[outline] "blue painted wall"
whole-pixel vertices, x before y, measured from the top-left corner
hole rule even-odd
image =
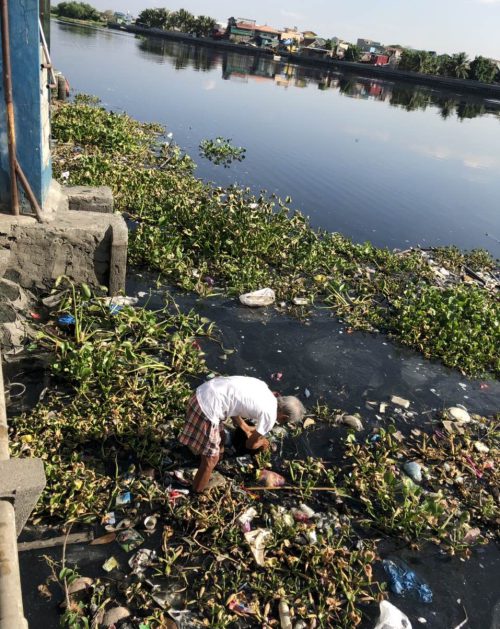
[[[47,72],[41,69],[42,59],[39,31],[39,0],[8,0],[10,25],[10,40],[14,105],[16,124],[17,157],[39,203],[43,206],[51,180],[49,109],[49,92],[47,88]],[[8,208],[10,201],[10,191],[6,126],[5,98],[2,80],[0,87],[0,205]],[[3,72],[1,56],[0,57],[0,73]],[[23,200],[23,206],[30,207]]]

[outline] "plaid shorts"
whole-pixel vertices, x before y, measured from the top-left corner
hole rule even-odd
[[[180,443],[188,447],[195,454],[210,457],[219,456],[223,451],[225,435],[225,429],[222,421],[218,426],[209,421],[203,413],[199,404],[195,393],[189,400],[186,413],[186,422],[179,438]]]

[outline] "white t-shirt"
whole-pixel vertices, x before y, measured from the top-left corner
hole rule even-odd
[[[272,429],[277,420],[277,400],[266,384],[262,381],[252,377],[240,376],[216,377],[199,386],[196,391],[197,400],[205,416],[213,423],[217,425],[229,417],[240,416],[257,422],[256,429],[260,435],[264,435]]]

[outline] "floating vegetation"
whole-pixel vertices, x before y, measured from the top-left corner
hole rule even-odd
[[[199,145],[200,155],[217,165],[222,165],[227,168],[235,161],[243,161],[245,158],[246,149],[234,146],[231,143],[231,139],[225,139],[221,137],[218,137],[214,140],[205,139]]]
[[[470,375],[500,374],[500,357],[492,349],[500,345],[500,303],[498,299],[498,266],[485,251],[462,253],[454,248],[439,248],[435,260],[426,252],[415,250],[399,253],[377,248],[369,243],[357,244],[340,234],[314,230],[302,214],[290,210],[290,199],[283,200],[263,194],[257,197],[248,190],[235,186],[221,188],[206,184],[193,176],[194,164],[175,144],[162,145],[158,126],[141,124],[122,114],[116,114],[86,102],[62,104],[54,114],[53,132],[57,142],[54,154],[55,173],[69,172],[69,184],[109,185],[113,191],[117,208],[135,221],[130,240],[130,262],[157,270],[177,286],[205,295],[215,292],[237,295],[268,286],[274,289],[279,299],[291,301],[325,302],[354,328],[387,332],[412,347]],[[441,273],[436,261],[443,265],[446,274]]]

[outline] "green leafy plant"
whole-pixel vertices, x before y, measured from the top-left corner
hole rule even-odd
[[[225,139],[221,137],[218,137],[214,140],[205,139],[199,145],[200,155],[217,165],[222,165],[226,168],[230,166],[233,161],[242,161],[245,157],[246,148],[232,146],[230,139]]]

